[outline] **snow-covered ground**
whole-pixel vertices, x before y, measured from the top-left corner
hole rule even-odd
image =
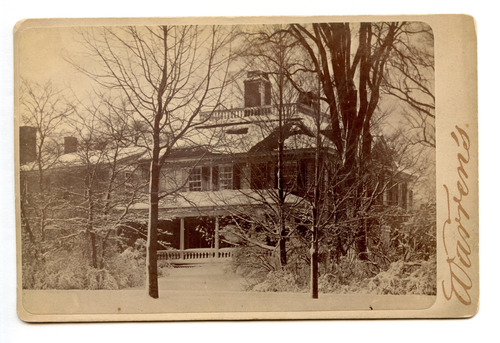
[[[338,295],[334,294],[320,294],[318,299],[313,300],[308,293],[266,293],[245,291],[245,281],[229,271],[224,264],[172,269],[169,275],[159,279],[160,299],[153,299],[148,297],[145,290],[140,288],[114,291],[108,290],[91,291],[87,290],[24,290],[22,294],[24,310],[32,314],[52,314],[56,315],[79,314],[145,314],[214,313],[271,312],[292,312],[315,311],[407,309],[421,309],[430,307],[436,297],[426,296],[383,296],[359,294]]]

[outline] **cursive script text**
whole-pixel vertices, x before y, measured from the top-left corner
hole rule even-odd
[[[442,282],[442,289],[445,297],[448,301],[454,297],[460,301],[463,305],[471,305],[471,300],[470,291],[472,287],[472,280],[469,274],[469,270],[471,267],[471,248],[469,243],[470,235],[467,225],[470,216],[464,204],[464,200],[468,197],[469,193],[467,166],[470,160],[470,140],[466,131],[458,126],[455,126],[455,130],[451,132],[451,136],[458,146],[457,159],[458,164],[456,177],[457,175],[456,187],[450,187],[446,184],[442,184],[446,192],[447,206],[447,217],[442,226],[443,244],[446,257],[446,261],[447,269],[446,276]]]

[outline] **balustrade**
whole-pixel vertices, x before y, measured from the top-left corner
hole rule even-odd
[[[205,249],[197,249],[175,250],[162,250],[158,251],[158,260],[167,260],[173,262],[195,262],[200,261],[200,262],[209,260],[213,261],[215,259],[231,259],[233,256],[234,248],[221,248],[218,252],[218,256],[216,256],[216,251],[212,248],[207,248]]]
[[[200,119],[203,121],[207,120],[212,121],[218,122],[238,118],[253,117],[274,115],[278,114],[278,106],[261,106],[259,107],[235,108],[220,110],[216,110],[212,112],[205,112],[201,114]],[[305,110],[310,111],[305,105],[294,103],[286,104],[283,106],[283,110],[286,115],[295,114],[299,110],[303,111],[303,106]]]

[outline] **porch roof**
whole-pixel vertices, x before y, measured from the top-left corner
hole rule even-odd
[[[276,206],[278,198],[277,190],[272,189],[264,190],[255,190],[245,189],[243,190],[227,190],[179,193],[174,195],[163,198],[159,203],[159,210],[173,215],[177,217],[190,216],[211,215],[225,213],[241,213],[242,209],[272,207]],[[306,202],[304,198],[291,194],[287,194],[285,200],[285,204],[289,206],[304,206]],[[129,209],[133,211],[148,210],[150,205],[146,202],[134,203]]]

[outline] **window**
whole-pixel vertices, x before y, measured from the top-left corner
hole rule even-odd
[[[172,178],[172,174],[173,174],[172,170],[168,170],[168,173],[166,170],[162,170],[160,174],[159,183],[159,190],[162,191],[170,191],[174,189],[173,181]]]
[[[252,189],[264,189],[269,188],[272,184],[270,178],[269,165],[266,163],[260,163],[256,164],[251,164],[251,185]]]
[[[227,165],[225,166],[220,166],[219,169],[219,189],[223,190],[224,189],[233,189],[233,169],[232,165]]]
[[[298,172],[298,166],[296,161],[286,161],[284,162],[283,171],[283,179],[285,187],[289,187],[292,188],[296,185]]]
[[[390,205],[394,206],[398,205],[398,197],[399,193],[398,188],[398,184],[394,184],[390,186],[387,191],[388,195],[388,205]]]
[[[201,167],[196,167],[191,170],[188,181],[189,187],[189,191],[201,191],[202,189],[202,171]]]
[[[401,186],[401,200],[402,200],[401,204],[400,204],[403,209],[408,209],[408,190],[407,183],[402,183]]]

